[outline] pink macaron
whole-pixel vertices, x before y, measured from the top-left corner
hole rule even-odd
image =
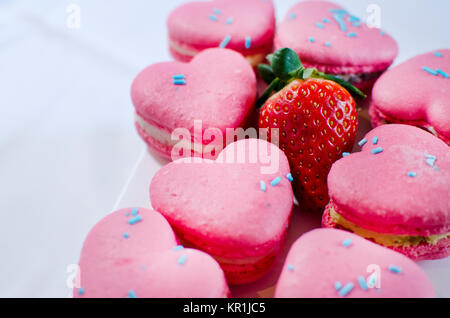
[[[332,229],[317,229],[303,235],[294,243],[289,252],[276,287],[275,297],[282,298],[422,298],[436,297],[432,285],[420,267],[405,256],[375,244],[356,235],[344,231]]]
[[[396,42],[391,36],[377,28],[371,28],[359,18],[353,15],[338,5],[325,1],[302,1],[291,8],[282,22],[278,26],[275,38],[275,49],[289,47],[297,52],[306,67],[315,67],[320,71],[339,76],[361,89],[368,92],[377,78],[392,64],[398,53],[398,47]]]
[[[159,63],[150,66],[145,69],[137,76],[132,85],[131,94],[136,113],[136,127],[139,134],[148,145],[152,149],[165,158],[172,159],[176,155],[181,157],[193,155],[210,157],[215,158],[225,144],[227,129],[234,129],[245,125],[252,111],[256,97],[256,79],[253,69],[240,54],[231,50],[217,48],[205,50],[194,58],[190,63],[174,62]],[[186,152],[179,156],[179,150]]]
[[[73,294],[75,298],[214,298],[221,298],[229,296],[229,291],[224,274],[217,262],[207,254],[197,250],[187,249],[177,243],[177,239],[169,224],[162,215],[154,211],[141,208],[130,208],[120,210],[105,217],[90,231],[84,243],[80,258],[78,276]]]
[[[323,227],[345,229],[406,255],[415,260],[444,258],[450,255],[450,148],[441,140],[415,126],[393,124],[380,126],[369,133],[360,143],[362,151],[344,157],[333,165],[328,178],[328,186],[331,199],[323,216]]]
[[[197,158],[177,160],[163,167],[152,179],[150,187],[150,195],[152,206],[163,214],[172,226],[184,245],[201,249],[211,255],[220,263],[230,284],[244,284],[257,280],[269,271],[283,246],[293,205],[293,194],[288,160],[282,151],[275,145],[259,139],[246,139],[228,145],[220,154],[216,161]]]
[[[219,47],[232,49],[242,54],[252,66],[256,66],[263,61],[273,48],[273,41],[275,26],[275,18],[272,0],[216,0],[203,2],[191,2],[180,6],[172,11],[167,21],[170,51],[175,59],[181,61],[189,61],[202,50],[209,48]]]
[[[417,56],[387,71],[375,84],[370,107],[370,115],[373,127],[389,123],[402,123],[416,126],[426,129],[450,145],[450,49],[442,49]]]

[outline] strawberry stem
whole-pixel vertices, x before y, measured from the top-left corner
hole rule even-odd
[[[257,108],[261,107],[264,104],[274,91],[278,91],[295,79],[299,79],[306,80],[310,78],[319,78],[329,80],[337,83],[349,91],[349,93],[355,97],[365,98],[367,96],[357,88],[348,82],[336,76],[324,73],[319,71],[315,68],[304,68],[296,52],[288,48],[283,48],[266,57],[270,64],[271,65],[261,64],[258,67],[258,71],[261,77],[269,86],[257,102]]]

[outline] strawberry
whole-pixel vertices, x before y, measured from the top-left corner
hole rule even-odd
[[[322,211],[329,200],[327,185],[327,177],[333,163],[342,157],[344,152],[350,152],[355,141],[358,124],[358,119],[355,101],[349,91],[360,97],[365,97],[359,90],[339,78],[319,72],[315,69],[305,69],[296,53],[289,49],[282,49],[267,58],[272,65],[259,65],[260,76],[267,82],[271,83],[268,89],[258,101],[260,105],[264,103],[260,112],[259,127],[268,129],[268,138],[272,135],[271,129],[278,128],[279,147],[284,151],[289,160],[294,180],[293,184],[296,197],[299,202],[307,208]],[[269,98],[275,89],[279,92]]]

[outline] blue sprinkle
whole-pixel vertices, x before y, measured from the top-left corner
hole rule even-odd
[[[131,225],[133,225],[141,221],[142,219],[143,218],[139,215],[138,215],[133,218],[129,219],[128,223]]]
[[[378,137],[376,136],[374,136],[372,140],[372,144],[374,145],[378,144]]]
[[[347,33],[347,37],[356,37],[357,35],[357,33],[353,32],[349,33]]]
[[[289,264],[287,267],[290,272],[291,270],[291,272],[295,270],[293,269],[295,269],[293,265]]]
[[[398,274],[402,273],[402,269],[400,267],[393,265],[389,265],[389,269],[388,267],[389,271],[390,271],[394,273]]]
[[[426,158],[425,161],[427,164],[428,165],[433,168],[435,165],[435,163],[436,159],[430,158]]]
[[[342,243],[343,248],[344,247],[348,247],[352,244],[352,240],[349,238],[345,239]]]
[[[210,14],[209,19],[213,21],[218,21],[218,20],[217,16],[213,15],[211,15]]]
[[[334,14],[333,16],[336,21],[339,25],[341,29],[343,32],[347,32],[347,25],[346,27],[344,20],[343,22],[342,15],[340,14]]]
[[[345,157],[350,155],[350,153],[348,152],[343,152],[342,157]]]
[[[127,212],[126,211],[125,216],[129,216],[130,214],[131,213]]]
[[[267,189],[266,184],[264,181],[260,181],[260,187],[261,191],[266,192]]]
[[[384,151],[383,150],[381,147],[377,147],[379,148],[376,148],[371,151],[373,155],[374,154],[378,154]]]
[[[178,74],[173,76],[173,80],[180,80],[185,79],[185,75],[183,74]]]
[[[356,27],[360,27],[361,23],[359,21],[355,21],[354,23],[353,21],[353,26]]]
[[[83,288],[79,288],[78,293],[79,295],[83,295],[85,293],[85,289]]]
[[[229,25],[233,23],[234,19],[235,18],[231,17],[226,20],[226,24]]]
[[[449,78],[449,74],[448,74],[440,69],[436,69],[436,72],[441,75],[441,76],[445,78]]]
[[[362,290],[367,290],[368,288],[368,286],[367,286],[365,278],[363,276],[359,276],[358,278],[358,282]]]
[[[350,23],[351,22],[358,22],[362,20],[358,17],[353,15],[350,15],[348,19]]]
[[[287,179],[291,182],[295,181],[294,180],[294,179],[291,173],[288,173],[286,176]]]
[[[212,10],[214,11],[213,12],[218,15],[222,14],[221,13],[221,10],[220,10],[216,8]]]
[[[408,172],[408,177],[409,177],[413,178],[417,176],[417,173],[415,172]]]
[[[345,15],[349,13],[344,9],[330,9],[329,12],[335,13],[341,15]]]
[[[385,32],[381,30],[380,31],[380,35],[383,35],[381,36],[385,35]]]
[[[133,208],[132,210],[132,214],[131,212],[132,216],[136,216],[138,213],[138,209],[137,208]]]
[[[290,17],[291,19],[295,19],[297,15],[295,14],[297,13],[292,12],[291,14],[290,12]]]
[[[229,43],[231,39],[231,36],[227,35],[222,41],[219,46],[221,48],[226,48]]]
[[[273,181],[271,181],[270,185],[274,187],[278,185],[282,180],[282,178],[280,177],[275,178]]]
[[[325,28],[323,27],[325,26],[321,23],[320,22],[316,23],[316,26],[321,29]]]
[[[131,298],[138,298],[136,294],[133,290],[129,290],[131,291],[128,291],[128,297]]]
[[[373,273],[369,278],[369,283],[371,287],[375,287],[375,286],[377,279],[376,273]]]
[[[326,23],[330,23],[332,22],[328,19],[324,18],[322,21],[322,22]]]
[[[178,85],[185,85],[186,83],[187,82],[183,79],[181,80],[175,80],[174,79],[173,84]]]
[[[129,238],[129,233],[124,233],[123,236],[125,238]]]
[[[314,43],[315,41],[316,40],[312,37],[311,36],[308,40],[310,41],[308,42]]]
[[[424,66],[422,69],[428,73],[432,75],[437,76],[438,74],[436,71],[428,67]]]
[[[437,157],[433,155],[429,155],[427,154],[424,156],[428,159],[438,160],[437,159]]]
[[[325,42],[325,46],[327,47],[331,47],[331,43],[329,42]]]
[[[443,54],[437,51],[433,53],[436,57],[443,57]]]
[[[341,282],[337,281],[336,281],[334,285],[334,287],[338,292],[342,287],[342,286]]]
[[[245,40],[245,47],[246,49],[250,49],[251,47],[251,37],[246,37]]]
[[[353,289],[354,288],[354,284],[350,282],[346,285],[339,291],[339,295],[343,297],[347,296]]]
[[[358,142],[358,145],[361,147],[365,145],[368,141],[365,137],[363,140],[362,138],[362,140]]]
[[[184,246],[183,245],[179,245],[175,247],[172,249],[175,251],[180,251],[184,249]]]
[[[184,265],[186,261],[186,257],[187,259],[186,255],[182,255],[178,260],[178,264],[180,265]]]

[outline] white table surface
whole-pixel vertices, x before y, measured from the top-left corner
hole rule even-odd
[[[148,185],[152,176],[163,163],[150,156],[134,131],[129,89],[134,76],[143,68],[152,63],[170,59],[167,49],[165,19],[170,10],[185,1],[169,0],[162,1],[130,0],[57,0],[23,1],[0,0],[0,193],[0,232],[3,238],[0,242],[0,297],[67,297],[72,293],[67,283],[72,274],[66,270],[77,262],[83,241],[88,231],[97,221],[117,207],[128,206],[148,206]],[[449,21],[450,1],[403,0],[389,1],[337,0],[358,16],[365,17],[368,3],[380,4],[382,28],[394,35],[400,46],[400,53],[397,63],[417,54],[439,48],[450,48]],[[450,297],[449,259],[422,264],[438,290],[438,295]],[[75,3],[81,10],[80,29],[67,28],[67,7]],[[278,0],[277,14],[280,19],[296,0]]]

